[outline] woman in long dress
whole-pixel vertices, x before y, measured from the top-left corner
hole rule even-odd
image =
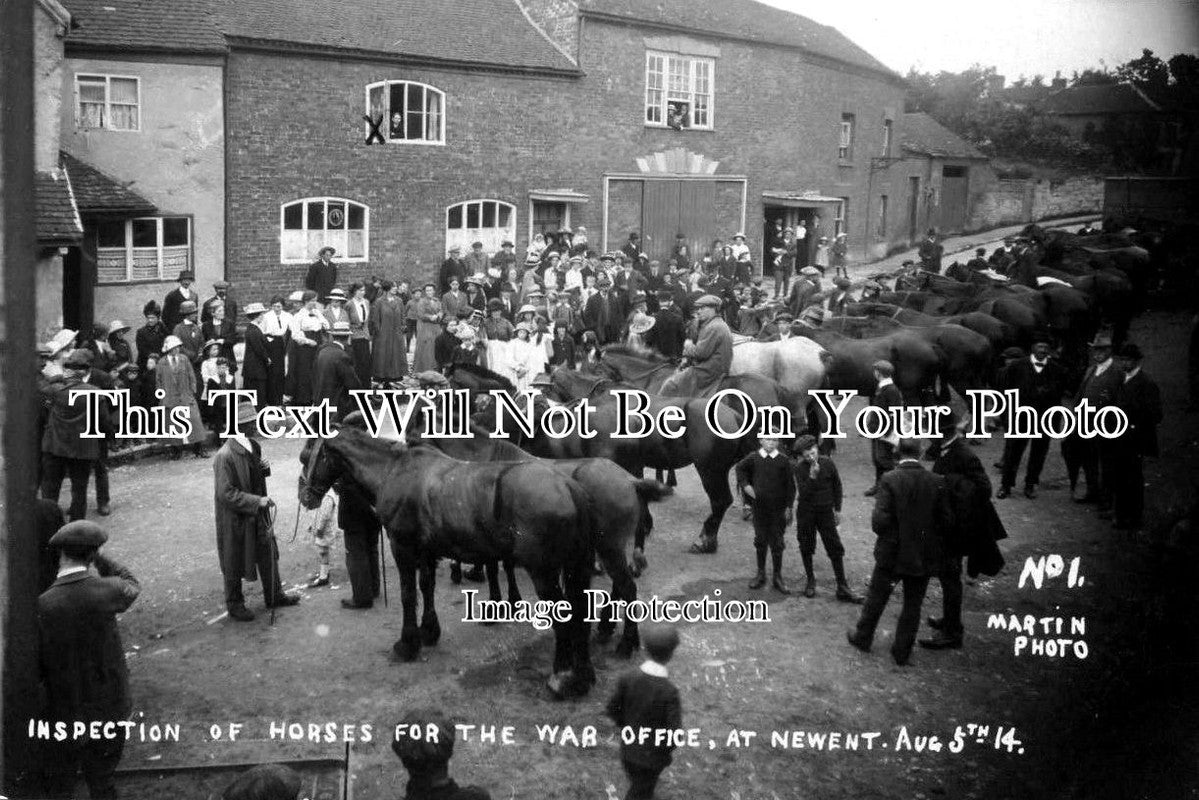
[[[407,354],[405,304],[392,281],[384,281],[382,285],[383,294],[376,300],[371,310],[369,325],[372,336],[372,376],[374,380],[386,382],[400,380],[407,375]]]
[[[424,286],[422,295],[418,299],[415,307],[417,327],[413,369],[416,373],[438,369],[434,352],[434,343],[441,330],[441,322],[443,315],[441,303],[435,295],[436,287],[430,282]]]

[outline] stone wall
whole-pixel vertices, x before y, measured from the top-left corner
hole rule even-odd
[[[1045,180],[1023,179],[999,179],[976,199],[969,225],[969,230],[984,230],[1005,225],[1020,224],[1049,218],[1101,212],[1103,204],[1103,182],[1101,178],[1079,177],[1055,183]]]
[[[1038,181],[1034,187],[1032,213],[1032,219],[1037,220],[1052,217],[1067,216],[1083,213],[1100,212],[1103,206],[1104,184],[1102,178],[1080,177],[1053,184],[1048,181]]]

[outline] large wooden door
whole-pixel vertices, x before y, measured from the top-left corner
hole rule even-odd
[[[940,225],[942,233],[959,232],[963,229],[967,217],[968,193],[968,168],[959,166],[944,166],[942,172],[942,179],[940,213]]]
[[[678,234],[682,234],[690,250],[693,261],[702,258],[719,234],[716,216],[716,182],[703,180],[646,180],[643,185],[642,214],[642,246],[651,259],[665,260],[671,257]]]

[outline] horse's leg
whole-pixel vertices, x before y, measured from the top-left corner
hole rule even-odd
[[[419,578],[423,604],[423,611],[420,629],[421,639],[425,645],[436,645],[440,638],[441,630],[435,607],[435,598],[436,560],[429,558],[423,558],[421,565]]]
[[[571,664],[571,650],[568,627],[570,623],[561,622],[555,617],[552,624],[555,643],[552,673],[547,682],[547,686],[556,698],[561,699],[565,694],[564,690]],[[555,603],[563,599],[563,592],[559,580],[559,570],[543,568],[530,572],[539,599]]]
[[[573,692],[579,695],[585,695],[597,681],[590,653],[590,624],[587,620],[587,598],[586,591],[590,588],[591,582],[588,560],[581,559],[572,567],[568,566],[565,571],[566,597],[571,606],[571,620],[568,625],[573,680],[571,682]]]
[[[669,469],[667,474],[666,485],[670,487],[677,487],[678,483],[675,471],[672,467],[671,469]]]
[[[401,636],[393,645],[394,652],[405,661],[413,661],[422,649],[420,635],[416,622],[417,586],[417,557],[414,548],[399,541],[398,535],[389,533],[393,554],[400,575],[403,622]]]
[[[495,561],[488,561],[485,566],[490,598],[492,601],[499,602],[503,600],[498,578],[499,564]]]
[[[510,559],[504,559],[502,565],[507,578],[508,590],[508,604],[518,603],[522,599],[517,581],[515,563]]]
[[[645,545],[648,535],[652,532],[654,521],[647,502],[644,498],[639,498],[640,512],[634,536],[634,547],[631,564],[629,566],[630,574],[634,577],[639,577],[648,566],[648,562],[644,554]]]
[[[631,602],[637,599],[637,587],[625,558],[623,539],[619,548],[615,542],[608,543],[601,540],[600,555],[612,580],[612,594],[615,599]],[[621,638],[616,647],[615,654],[621,658],[629,658],[640,645],[639,633],[637,624],[626,616]],[[604,606],[604,619],[596,629],[602,635],[605,624],[609,624],[610,606]],[[597,635],[597,641],[607,641],[601,635]]]
[[[691,552],[704,554],[715,553],[717,549],[719,528],[726,512],[733,502],[733,498],[729,488],[728,467],[719,468],[709,464],[705,464],[698,458],[695,462],[704,489],[710,501],[710,515],[705,519],[699,539],[692,545]]]
[[[461,584],[463,578],[462,573],[462,566],[460,561],[452,561],[450,569],[450,578],[453,584],[457,585]]]

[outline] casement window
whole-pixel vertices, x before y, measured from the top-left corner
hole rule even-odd
[[[885,119],[883,127],[883,142],[881,155],[884,157],[890,157],[891,153],[893,128],[893,122],[889,119]]]
[[[888,195],[881,195],[879,207],[878,226],[876,232],[876,238],[881,241],[887,240],[888,222]]]
[[[853,114],[842,114],[840,126],[840,133],[838,153],[839,160],[844,161],[848,161],[852,160],[853,154],[853,141],[855,130],[855,119]]]
[[[137,77],[91,74],[75,74],[76,104],[76,124],[79,129],[102,129],[122,131],[140,131],[140,81]]]
[[[842,233],[848,233],[847,211],[849,202],[848,198],[841,198],[834,208],[834,238]]]
[[[170,279],[185,270],[192,270],[192,221],[190,217],[141,217],[100,223],[95,228],[96,241],[97,283],[116,283]]]
[[[368,137],[373,133],[372,127],[376,125],[387,143],[431,144],[440,145],[445,143],[445,95],[440,89],[421,83],[406,81],[385,81],[367,85],[367,115],[370,119],[366,129]]]
[[[645,125],[656,127],[670,127],[678,130],[690,128],[711,130],[713,126],[714,59],[701,58],[647,51],[646,62]]]
[[[360,262],[369,259],[369,208],[359,203],[336,197],[314,197],[294,201],[281,206],[280,237],[281,252],[280,259],[282,263],[306,263],[316,259],[319,250],[327,246],[335,248],[337,259],[346,262]]]
[[[501,249],[502,242],[506,240],[515,242],[516,212],[514,205],[501,201],[489,199],[467,201],[449,206],[446,210],[446,250],[454,246],[460,247],[463,254],[469,253],[474,242],[481,241],[485,253],[490,255]]]

